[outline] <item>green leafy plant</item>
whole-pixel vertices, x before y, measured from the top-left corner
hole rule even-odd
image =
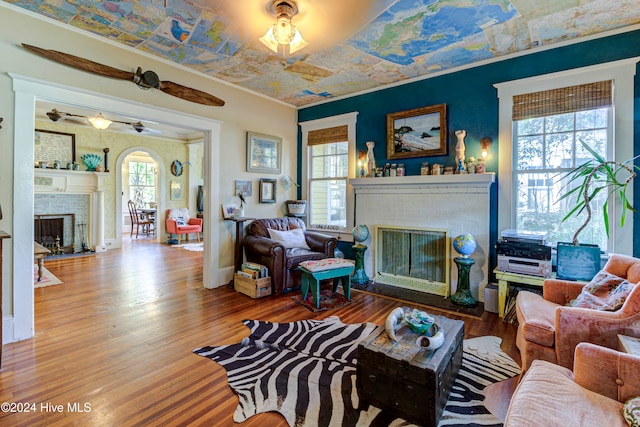
[[[607,161],[584,142],[580,140],[581,144],[594,158],[570,171],[568,185],[574,182],[582,183],[563,195],[560,200],[576,195],[576,206],[563,218],[563,222],[575,215],[579,215],[582,211],[586,210],[586,217],[584,222],[575,233],[572,244],[578,246],[578,235],[586,228],[592,217],[591,201],[599,194],[605,190],[607,196],[603,208],[604,222],[607,236],[609,236],[610,228],[609,224],[608,205],[612,195],[612,201],[619,197],[622,206],[620,216],[620,227],[624,226],[628,211],[635,212],[630,200],[627,196],[626,191],[636,175],[636,170],[640,170],[640,168],[633,163],[637,156],[622,163],[613,161]]]

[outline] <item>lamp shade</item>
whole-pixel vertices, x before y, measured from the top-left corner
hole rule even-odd
[[[113,122],[107,119],[102,116],[102,113],[99,113],[98,116],[94,117],[87,117],[87,118],[92,125],[97,129],[103,130],[108,128],[112,123]]]

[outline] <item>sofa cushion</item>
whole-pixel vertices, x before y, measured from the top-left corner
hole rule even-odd
[[[282,244],[286,249],[293,248],[300,248],[309,250],[310,248],[307,243],[305,237],[304,233],[302,229],[297,228],[290,230],[282,230],[268,229],[269,237],[274,240]]]
[[[616,311],[623,305],[625,300],[633,289],[634,285],[625,279],[617,276],[606,271],[600,271],[588,284],[584,286],[580,294],[577,298],[572,300],[567,304],[568,306],[585,308],[606,311]]]
[[[281,230],[287,230],[299,228],[306,232],[306,227],[303,220],[299,218],[289,217],[284,217],[282,218],[256,219],[247,225],[246,230],[247,235],[251,235],[269,238],[269,234],[268,229]]]
[[[558,305],[546,300],[541,296],[532,292],[522,291],[518,293],[516,306],[520,326],[520,330],[524,333],[524,338],[528,341],[533,342],[546,347],[553,347],[555,340],[555,310]]]
[[[515,391],[509,406],[505,426],[529,427],[550,426],[600,426],[606,420],[606,427],[627,427],[622,414],[623,404],[617,401],[606,397],[581,387],[573,381],[573,375],[569,369],[542,360],[534,360],[530,368],[526,373]]]
[[[326,254],[319,252],[311,251],[306,249],[298,248],[292,248],[286,250],[286,263],[285,268],[288,270],[293,270],[297,268],[301,262],[309,260],[318,260],[326,258]]]

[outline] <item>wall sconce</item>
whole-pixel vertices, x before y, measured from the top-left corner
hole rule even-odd
[[[366,172],[365,170],[367,159],[366,160],[367,155],[365,150],[360,150],[359,152],[357,164],[360,178],[364,178],[366,176]]]
[[[492,142],[491,138],[487,137],[483,137],[480,142],[481,146],[481,153],[482,157],[486,159],[488,155],[488,151],[490,148],[492,144]]]

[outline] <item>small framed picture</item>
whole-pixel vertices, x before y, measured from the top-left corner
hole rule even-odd
[[[251,132],[247,132],[247,172],[259,172],[279,174],[281,170],[281,152],[282,138]]]
[[[240,194],[241,193],[246,197],[252,197],[252,181],[248,180],[235,180],[235,194],[236,196]]]
[[[276,203],[276,185],[277,179],[269,179],[261,178],[260,182],[259,203]]]
[[[222,204],[223,218],[226,219],[230,219],[234,217],[234,213],[238,206],[237,204]]]
[[[174,201],[180,201],[184,200],[185,193],[184,189],[184,185],[183,182],[179,181],[170,181],[170,199]]]

